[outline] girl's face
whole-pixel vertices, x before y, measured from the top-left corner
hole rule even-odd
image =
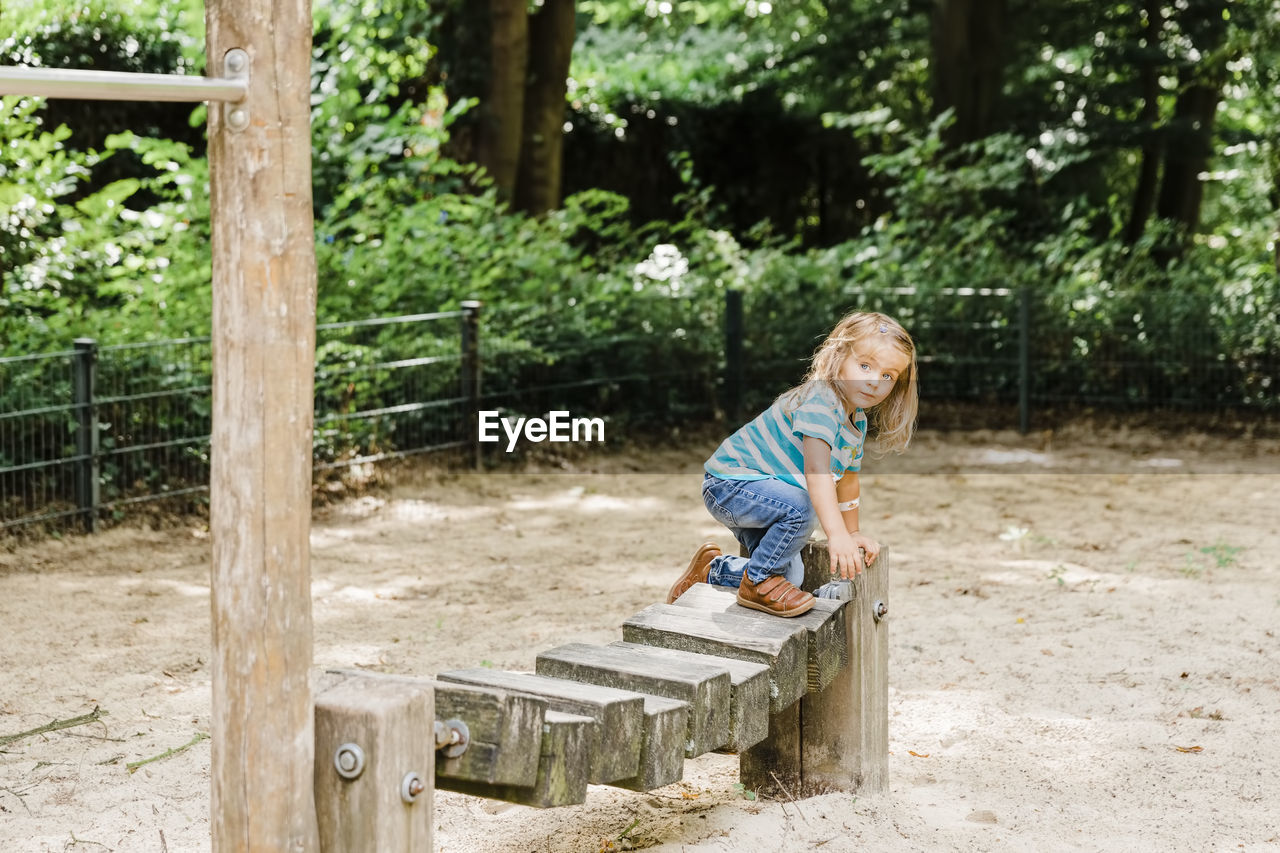
[[[871,341],[858,344],[840,367],[838,379],[848,399],[860,408],[868,409],[884,401],[910,365],[910,357],[890,341]]]

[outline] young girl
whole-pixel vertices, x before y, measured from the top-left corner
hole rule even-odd
[[[668,594],[670,604],[697,581],[737,588],[740,605],[784,617],[799,616],[814,607],[814,596],[797,588],[804,576],[799,554],[817,523],[826,532],[832,574],[847,579],[863,571],[861,548],[869,565],[879,553],[879,544],[860,531],[858,474],[868,429],[868,413],[883,449],[904,452],[913,434],[918,404],[914,343],[899,323],[882,314],[855,312],[841,320],[816,352],[804,382],[779,396],[771,407],[726,439],[704,465],[703,499],[711,515],[731,530],[751,557],[725,555],[712,543],[703,544]]]

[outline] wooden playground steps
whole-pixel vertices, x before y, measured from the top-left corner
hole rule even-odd
[[[590,743],[592,757],[589,779],[592,784],[616,784],[634,789],[643,763],[670,767],[675,764],[677,779],[683,752],[680,740],[667,738],[666,751],[669,755],[645,755],[646,750],[661,753],[664,747],[663,734],[669,731],[683,734],[688,710],[682,703],[668,703],[667,707],[651,706],[647,714],[644,694],[532,674],[479,668],[440,673],[440,681],[465,683],[485,687],[493,687],[532,694],[546,700],[550,710],[590,717],[593,722]],[[667,720],[662,717],[673,715],[679,719]]]
[[[802,797],[833,790],[874,793],[888,790],[886,560],[884,550],[874,568],[854,579],[852,602],[819,599],[809,614],[785,620],[738,606],[733,592],[698,584],[671,605],[653,605],[625,621],[622,640],[605,645],[567,644],[539,653],[534,674],[475,668],[442,673],[433,679],[349,671],[323,673],[316,690],[315,798],[322,850],[403,852],[429,848],[434,788],[539,807],[582,804],[592,783],[646,791],[680,780],[685,759],[713,750],[738,753],[741,784],[765,796]],[[807,589],[824,581],[830,563],[823,547],[810,545],[804,551]],[[437,746],[459,720],[468,728],[466,750]],[[354,744],[364,750],[364,773],[342,772]]]
[[[680,780],[684,760],[713,750],[740,754],[744,781],[768,782],[777,769],[799,773],[801,698],[825,696],[852,660],[845,602],[819,599],[811,612],[787,620],[739,606],[732,591],[697,583],[672,605],[655,604],[624,621],[621,640],[607,645],[567,644],[541,652],[536,659],[536,674],[477,668],[442,672],[434,680],[347,672],[329,673],[317,705],[318,720],[328,692],[349,678],[375,679],[419,688],[434,698],[434,720],[459,719],[469,726],[469,748],[456,758],[435,754],[434,787],[538,807],[569,805],[584,802],[588,784],[605,784],[643,792]]]
[[[684,759],[717,750],[754,756],[769,735],[771,719],[797,704],[806,691],[826,688],[847,658],[841,602],[823,600],[809,615],[785,620],[737,606],[734,596],[699,583],[673,605],[654,605],[623,623],[624,640],[604,646],[568,644],[546,650],[536,657],[536,675],[477,668],[440,673],[438,681],[531,695],[547,703],[548,713],[570,714],[591,719],[579,755],[547,754],[555,739],[543,743],[544,765],[532,790],[442,778],[440,787],[542,807],[573,803],[583,790],[576,780],[646,791],[681,779]]]

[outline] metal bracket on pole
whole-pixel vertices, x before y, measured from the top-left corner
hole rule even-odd
[[[224,77],[230,81],[243,82],[247,96],[249,78],[249,58],[247,52],[240,48],[231,48],[224,56]],[[229,103],[224,107],[226,125],[232,132],[241,132],[248,128],[250,119],[248,107],[243,104],[243,97],[238,101]]]

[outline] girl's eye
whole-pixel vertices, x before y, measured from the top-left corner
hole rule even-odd
[[[866,363],[862,363],[861,365],[860,363],[860,368],[865,371],[870,369],[870,365]]]
[[[882,375],[882,379],[890,382],[894,381],[894,377],[888,373]]]

